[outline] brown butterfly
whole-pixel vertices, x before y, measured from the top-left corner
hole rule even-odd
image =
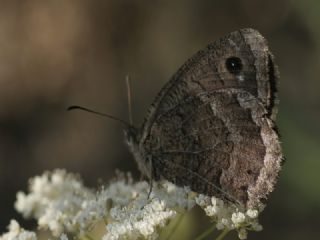
[[[126,130],[126,140],[142,174],[153,180],[165,179],[180,186],[189,186],[193,191],[220,198],[249,207],[257,206],[272,191],[276,181],[283,157],[278,135],[275,124],[277,97],[276,84],[278,77],[278,72],[272,55],[264,38],[258,31],[251,29],[241,29],[217,40],[198,52],[185,63],[162,89],[152,104],[141,128],[136,128],[130,125]]]

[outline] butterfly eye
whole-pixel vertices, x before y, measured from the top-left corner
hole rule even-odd
[[[226,67],[228,71],[232,74],[236,75],[240,73],[243,67],[242,63],[240,58],[236,57],[231,57],[227,59],[225,65],[226,63]]]

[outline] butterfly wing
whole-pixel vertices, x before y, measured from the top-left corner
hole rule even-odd
[[[199,52],[186,62],[161,91],[152,105],[140,134],[137,146],[139,155],[136,159],[140,165],[149,166],[142,171],[156,180],[163,178],[181,186],[189,186],[194,191],[248,205],[255,205],[272,190],[279,169],[282,156],[277,134],[274,129],[275,107],[275,84],[277,76],[272,56],[265,40],[257,31],[250,29],[244,29],[235,32],[211,44],[205,49]]]

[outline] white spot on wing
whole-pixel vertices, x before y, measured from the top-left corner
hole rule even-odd
[[[238,75],[236,76],[238,80],[238,81],[243,82],[244,80],[244,76],[242,75]]]

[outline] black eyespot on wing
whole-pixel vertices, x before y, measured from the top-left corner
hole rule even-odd
[[[238,75],[241,71],[243,67],[241,59],[237,57],[229,57],[226,61],[226,67],[227,69],[231,74]]]

